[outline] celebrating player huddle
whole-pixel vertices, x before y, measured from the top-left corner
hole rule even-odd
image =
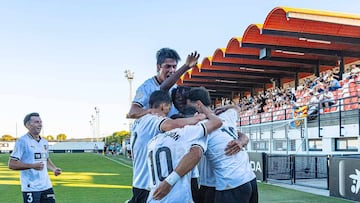
[[[164,48],[157,52],[157,67],[158,75],[146,81],[139,87],[128,115],[131,118],[137,118],[132,127],[130,140],[133,156],[133,196],[129,203],[148,202],[165,202],[178,203],[199,202],[203,203],[212,202],[258,202],[256,178],[251,169],[247,153],[240,150],[244,144],[243,134],[237,132],[236,127],[239,110],[238,106],[227,106],[215,111],[219,115],[215,115],[209,108],[211,100],[208,91],[203,88],[192,88],[176,87],[175,83],[182,74],[196,64],[199,56],[196,52],[189,55],[184,66],[175,72],[179,56],[173,49]],[[200,182],[200,189],[197,183],[198,178]]]

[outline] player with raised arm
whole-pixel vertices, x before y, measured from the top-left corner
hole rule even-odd
[[[191,173],[188,173],[199,161],[204,150],[206,150],[206,138],[205,136],[218,128],[222,125],[221,120],[199,101],[197,103],[197,108],[201,109],[208,119],[206,122],[195,125],[188,125],[182,128],[178,128],[158,135],[151,140],[148,145],[148,157],[147,159],[150,176],[151,190],[149,195],[148,202],[169,202],[174,203],[181,202],[193,202],[190,185]]]
[[[150,110],[148,105],[149,101],[149,98],[152,92],[156,90],[162,90],[171,92],[172,89],[176,87],[175,83],[176,83],[183,73],[195,66],[200,56],[196,51],[188,55],[184,65],[180,69],[176,70],[178,62],[180,58],[178,54],[175,50],[168,48],[162,48],[156,53],[157,65],[157,75],[152,77],[148,79],[136,90],[136,94],[129,111],[126,117],[135,119],[149,113],[153,113],[151,108]],[[177,109],[173,106],[170,111],[168,116],[178,113]]]
[[[134,122],[131,132],[131,136],[130,141],[132,149],[133,155],[133,196],[131,200],[128,201],[131,203],[145,203],[147,199],[149,192],[149,176],[146,161],[147,145],[149,140],[161,132],[167,131],[176,128],[182,127],[189,124],[195,124],[201,120],[205,119],[205,114],[199,114],[196,116],[190,118],[178,119],[175,120],[167,118],[165,115],[169,112],[171,105],[171,99],[168,93],[164,91],[159,90],[153,92],[150,97],[149,101],[150,109],[151,109],[159,113],[155,114],[147,114],[141,117]]]

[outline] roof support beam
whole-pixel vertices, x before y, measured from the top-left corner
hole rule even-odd
[[[222,77],[220,74],[219,76],[215,78],[212,76],[205,76],[197,75],[193,75],[192,74],[191,79],[210,79],[227,80],[236,81],[240,83],[250,83],[257,84],[270,83],[270,80],[268,79],[259,78],[257,79],[243,78],[237,77],[235,76],[230,78],[228,77]]]
[[[279,50],[288,52],[292,52],[293,54],[304,55],[307,53],[323,55],[334,56],[354,57],[360,57],[360,53],[359,53],[348,51],[329,50],[325,49],[306,48],[302,47],[283,46],[277,45],[268,44],[248,43],[243,43],[240,45],[244,47],[257,48],[264,48],[264,47],[273,49],[274,50]]]
[[[262,87],[262,84],[231,84],[227,83],[213,82],[204,82],[190,81],[192,80],[186,81],[187,80],[183,81],[183,84],[187,84],[197,86],[206,86],[206,87],[210,86],[215,87],[219,87],[225,89],[232,88],[236,89],[243,88],[249,88],[253,87],[260,88]]]
[[[339,67],[340,71],[339,69],[340,73],[339,76],[339,80],[342,80],[343,79],[342,76],[344,72],[344,58],[342,55],[340,58],[340,63]]]
[[[264,71],[272,70],[277,71],[288,72],[292,73],[298,70],[298,71],[307,73],[312,71],[310,69],[302,68],[287,67],[279,66],[258,65],[248,64],[232,63],[220,62],[212,61],[212,65],[215,66],[225,66],[238,68],[245,67],[243,68],[253,69],[266,72]]]
[[[328,41],[333,42],[348,44],[356,44],[360,45],[360,38],[349,37],[341,36],[326,35],[320,34],[309,33],[293,32],[280,30],[262,29],[262,34],[268,35],[285,36],[297,38],[306,38],[318,40],[324,40]]]
[[[261,72],[263,73],[257,72],[253,72],[237,70],[231,71],[224,70],[218,69],[220,70],[212,69],[206,69],[203,68],[202,67],[201,72],[209,72],[221,74],[241,74],[249,76],[253,76],[258,77],[271,79],[269,78],[281,78],[279,77],[288,78],[293,78],[294,74],[292,73],[267,73]]]
[[[261,60],[264,60],[275,61],[292,63],[297,64],[303,64],[312,65],[317,64],[317,60],[306,59],[300,58],[294,58],[288,57],[290,58],[281,57],[277,57],[271,56],[271,58],[267,58]],[[230,53],[232,54],[225,53],[225,57],[230,58],[236,58],[255,59],[253,60],[260,58],[256,55],[250,55],[240,54],[236,54]],[[335,60],[320,60],[320,64],[323,65],[331,66],[335,66],[337,65],[337,61]]]

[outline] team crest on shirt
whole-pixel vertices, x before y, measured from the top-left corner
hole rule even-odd
[[[44,150],[47,150],[47,145],[44,145]]]

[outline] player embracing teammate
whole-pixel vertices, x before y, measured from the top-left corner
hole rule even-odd
[[[158,115],[162,110],[162,117],[154,118],[154,122],[144,122],[143,126],[139,125],[140,120],[136,121],[134,126],[139,126],[133,129],[131,141],[132,146],[141,143],[137,148],[133,147],[134,159],[137,154],[141,154],[141,161],[134,160],[133,198],[129,202],[159,202],[184,203],[193,202],[197,203],[220,202],[234,203],[239,202],[258,203],[258,194],[255,174],[252,172],[247,153],[240,150],[245,143],[242,134],[236,131],[239,109],[234,106],[228,106],[214,112],[220,113],[217,117],[210,109],[210,97],[208,91],[203,88],[194,88],[182,94],[174,94],[177,88],[173,87],[173,102],[180,111],[191,109],[199,113],[197,118],[187,123],[178,121],[183,125],[174,125],[168,129],[160,127],[162,122],[169,121],[176,123],[176,120],[167,119],[165,115],[170,111],[169,102],[160,108],[151,108],[145,109],[148,104],[140,103],[135,100],[128,116],[140,118],[148,114]],[[200,189],[197,195],[192,194],[190,181],[191,177],[190,171],[199,163],[200,159],[203,161],[199,164],[200,176]],[[165,90],[170,89],[171,85],[164,89],[162,86],[167,83],[172,84],[177,80],[175,72],[183,72],[184,69],[164,75],[162,83],[156,88]],[[161,60],[157,57],[161,75],[161,69],[166,69],[168,60]],[[188,56],[192,65],[196,64],[198,56],[196,53]],[[135,187],[138,180],[142,180],[142,188]],[[140,166],[143,174],[135,172]],[[171,67],[176,67],[178,58],[171,60],[177,62]],[[200,117],[207,119],[198,123]],[[208,181],[206,177],[213,177]],[[138,132],[142,131],[142,134],[135,134]],[[163,67],[161,62],[166,63]],[[149,120],[151,116],[146,116]],[[147,165],[147,173],[145,168]]]

